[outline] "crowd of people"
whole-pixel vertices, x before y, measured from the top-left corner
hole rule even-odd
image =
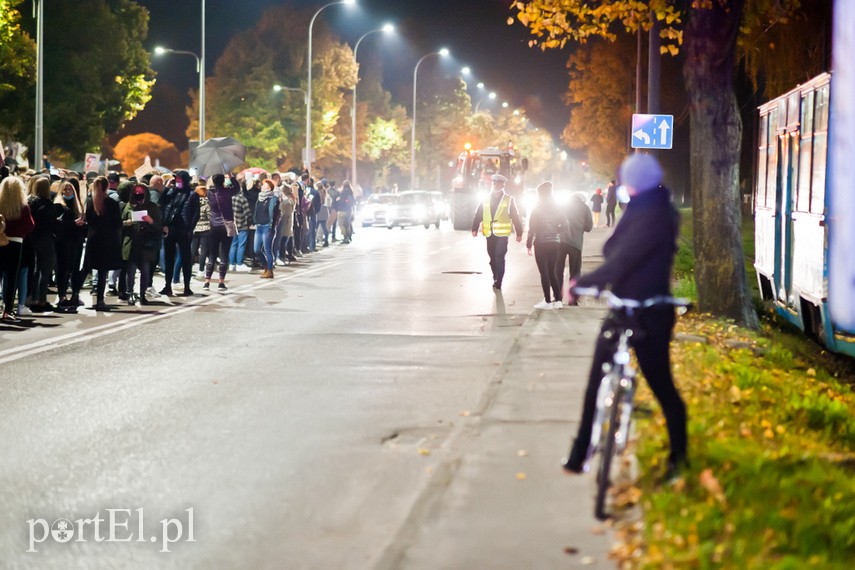
[[[115,306],[105,301],[109,294],[130,305],[145,305],[162,296],[193,296],[192,279],[202,280],[202,289],[209,291],[216,272],[216,288],[225,292],[227,272],[248,272],[261,268],[260,278],[273,278],[275,266],[284,266],[335,242],[349,244],[353,236],[352,221],[355,204],[354,192],[346,180],[339,189],[333,181],[311,179],[308,173],[266,173],[233,175],[215,174],[206,180],[182,170],[171,174],[149,174],[138,179],[113,171],[106,176],[30,171],[13,174],[4,165],[0,171],[0,281],[2,285],[2,323],[20,323],[21,317],[46,312],[74,312],[85,305],[79,295],[88,282],[95,296],[94,311],[110,311]],[[153,274],[162,271],[166,284],[159,292],[153,287]],[[49,298],[50,287],[56,288],[56,299]]]

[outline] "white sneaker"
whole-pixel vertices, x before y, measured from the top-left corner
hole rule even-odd
[[[160,293],[159,293],[153,286],[146,289],[146,297],[149,299],[156,299],[161,297]]]
[[[23,306],[18,309],[17,313],[19,317],[22,316],[31,316],[34,314],[32,310],[28,307],[27,306]]]
[[[244,273],[248,273],[252,272],[250,267],[243,264],[239,264],[238,266],[237,264],[235,271],[237,272]]]
[[[556,309],[560,309],[564,306],[562,301],[561,300],[557,300],[552,303],[553,308]]]
[[[544,300],[534,305],[535,310],[536,309],[543,310],[550,310],[554,308],[552,303]]]
[[[198,280],[204,280],[205,276],[205,271],[201,270],[198,270],[195,275],[195,278]]]
[[[237,266],[235,265],[230,265],[229,267],[229,271],[234,272],[236,271]]]

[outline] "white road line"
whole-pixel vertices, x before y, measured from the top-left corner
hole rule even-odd
[[[0,351],[0,365],[29,356],[42,353],[104,336],[152,322],[194,310],[202,306],[218,304],[229,299],[230,295],[212,295],[201,298],[194,299],[183,304],[144,315],[140,315],[75,332]],[[229,293],[244,293],[261,289],[276,284],[299,278],[321,270],[341,265],[343,261],[322,264],[310,269],[271,280],[253,284],[244,285],[234,289],[230,289]]]

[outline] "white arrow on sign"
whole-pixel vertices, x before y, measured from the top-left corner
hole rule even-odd
[[[650,144],[651,141],[649,136],[644,130],[640,129],[633,133],[633,137],[639,139],[646,145]]]
[[[665,119],[663,119],[659,126],[661,132],[660,143],[663,146],[667,144],[667,137],[668,131],[670,127]]]

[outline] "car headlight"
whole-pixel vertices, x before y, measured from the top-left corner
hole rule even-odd
[[[413,208],[413,217],[419,219],[426,217],[427,213],[427,209],[423,206],[417,206]]]

